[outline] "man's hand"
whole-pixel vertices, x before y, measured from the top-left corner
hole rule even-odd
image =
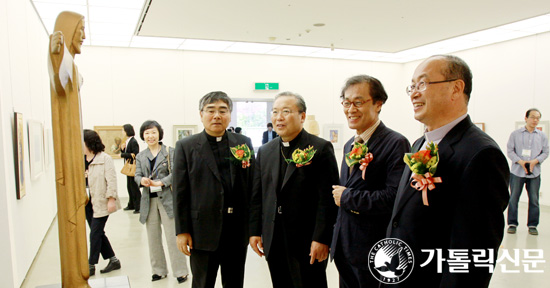
[[[333,188],[333,192],[332,192],[334,200],[336,205],[340,207],[340,204],[341,196],[344,190],[348,188],[346,187],[337,185],[333,185],[332,188]]]
[[[55,31],[50,37],[51,41],[50,42],[50,52],[53,54],[58,54],[60,53],[64,43],[64,39],[63,34],[61,31]]]
[[[263,244],[261,238],[261,236],[252,236],[249,238],[249,242],[252,248],[260,257],[264,256],[263,249]]]
[[[315,241],[312,241],[311,247],[310,250],[310,264],[312,264],[316,261],[321,262],[327,259],[328,258],[329,246]]]
[[[517,162],[524,170],[526,174],[529,173],[526,167],[525,168],[526,161],[522,160],[518,160]]]
[[[177,235],[177,245],[179,250],[186,255],[189,256],[191,255],[191,251],[193,248],[193,242],[190,233],[182,233]]]
[[[538,163],[539,165],[539,161],[536,159],[532,159],[534,160],[526,161],[530,163],[530,172],[532,173],[534,169],[534,168]]]

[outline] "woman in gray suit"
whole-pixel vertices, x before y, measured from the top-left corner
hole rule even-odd
[[[167,245],[173,274],[177,279],[178,283],[184,283],[188,277],[187,257],[177,249],[173,209],[172,182],[172,171],[174,152],[173,148],[169,148],[160,142],[163,138],[163,130],[159,123],[150,119],[143,123],[140,129],[140,137],[147,143],[148,148],[136,155],[136,166],[135,181],[142,187],[142,192],[140,212],[140,222],[146,225],[149,247],[150,260],[152,268],[152,281],[156,281],[166,277],[168,271],[162,241],[162,226],[164,230]]]

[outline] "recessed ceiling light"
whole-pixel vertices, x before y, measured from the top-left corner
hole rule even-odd
[[[326,25],[323,23],[316,23],[312,25],[316,27],[322,27]]]

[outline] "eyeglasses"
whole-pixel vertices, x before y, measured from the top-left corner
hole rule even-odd
[[[214,116],[217,112],[220,116],[224,116],[228,114],[229,112],[229,110],[227,109],[220,109],[218,110],[210,108],[206,108],[208,109],[204,109],[203,112],[210,116]]]
[[[367,101],[349,101],[345,100],[347,101],[343,101],[340,103],[344,106],[343,107],[347,109],[351,107],[352,103],[355,108],[359,108],[363,106]]]
[[[428,85],[432,84],[436,84],[450,82],[455,81],[460,79],[450,79],[448,80],[439,81],[427,82],[422,81],[416,84],[413,84],[406,87],[406,93],[410,96],[413,94],[415,90],[418,92],[422,92],[426,90]]]
[[[280,111],[276,110],[271,111],[272,118],[273,117],[278,117],[280,115],[284,116],[282,117],[287,117],[287,116],[296,111],[292,111],[288,109],[284,109]]]
[[[541,118],[542,117],[530,116],[527,118],[535,120],[540,120]]]

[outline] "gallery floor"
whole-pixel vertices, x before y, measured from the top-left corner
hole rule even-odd
[[[100,259],[100,263],[96,266],[98,274],[89,279],[94,279],[106,277],[128,276],[131,288],[154,287],[191,287],[191,280],[179,285],[173,275],[159,281],[151,282],[151,271],[149,261],[146,231],[144,225],[140,224],[137,215],[122,210],[110,216],[106,226],[106,233],[109,238],[117,256],[122,264],[122,269],[106,274],[99,274],[99,270],[106,266],[107,261]],[[514,248],[523,253],[523,249],[543,249],[545,263],[537,263],[535,267],[522,260],[517,267],[511,262],[504,261],[499,263],[492,278],[490,287],[498,288],[517,287],[546,287],[550,281],[550,207],[542,206],[541,211],[541,222],[538,236],[529,235],[525,226],[518,227],[517,235],[506,234],[501,247],[507,249],[512,256]],[[21,287],[27,288],[60,283],[61,279],[60,272],[57,220],[55,220],[46,236],[40,249]],[[271,287],[270,275],[265,260],[259,257],[249,248],[245,276],[245,288],[258,288]],[[330,263],[327,270],[329,287],[338,288],[338,274],[334,264]],[[520,222],[526,223],[527,205],[520,202]],[[507,270],[519,270],[519,273],[504,273],[500,266],[504,262]],[[527,273],[525,265],[529,266],[531,270],[542,270],[544,273]],[[215,287],[221,287],[220,276]],[[122,198],[122,203],[127,203],[127,199]]]

